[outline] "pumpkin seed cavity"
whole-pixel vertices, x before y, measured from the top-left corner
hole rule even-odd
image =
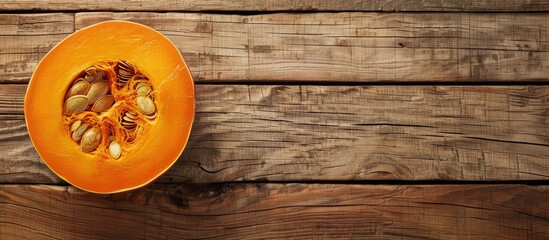
[[[82,152],[101,155],[114,159],[119,159],[135,141],[141,131],[157,117],[157,109],[154,99],[154,89],[147,77],[132,63],[120,60],[115,62],[104,62],[98,63],[83,70],[72,82],[65,95],[63,110],[63,116],[68,134]]]

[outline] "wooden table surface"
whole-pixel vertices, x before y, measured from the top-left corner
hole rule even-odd
[[[210,239],[325,239],[329,238],[362,239],[549,239],[549,59],[549,0],[530,1],[508,0],[349,0],[317,1],[271,0],[243,1],[193,0],[189,1],[106,0],[5,0],[0,2],[0,239]],[[41,160],[30,141],[23,115],[23,99],[29,78],[40,59],[58,42],[80,28],[108,19],[122,19],[141,23],[158,30],[174,42],[189,66],[196,84],[196,117],[189,143],[177,163],[154,183],[144,188],[120,194],[100,195],[80,191],[58,178]]]

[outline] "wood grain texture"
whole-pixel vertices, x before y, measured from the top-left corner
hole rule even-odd
[[[500,0],[496,1],[484,0],[341,0],[319,1],[306,0],[302,1],[286,0],[257,0],[253,1],[237,0],[199,0],[177,1],[127,0],[98,0],[94,1],[90,0],[75,1],[65,0],[48,1],[44,0],[5,0],[0,3],[0,11],[67,11],[102,11],[106,10],[129,11],[245,11],[361,11],[395,11],[399,12],[408,11],[433,11],[438,12],[459,11],[549,11],[549,0]]]
[[[369,239],[545,239],[549,237],[549,190],[546,186],[501,185],[386,186],[311,184],[218,184],[214,185],[186,185],[154,186],[126,193],[111,195],[101,195],[86,193],[70,187],[30,185],[0,185],[0,239],[42,239],[46,238],[71,239],[173,239],[177,238],[194,239],[218,238],[227,239],[314,239],[318,238]]]
[[[196,82],[411,82],[496,82],[545,81],[549,80],[548,43],[549,35],[547,21],[549,14],[527,14],[509,13],[501,14],[479,13],[410,13],[406,14],[352,13],[268,14],[246,16],[217,14],[175,13],[77,13],[75,21],[77,29],[103,20],[120,19],[139,22],[159,30],[174,42],[185,58]],[[43,19],[44,23],[20,32],[11,28],[24,29],[26,14],[12,14],[1,17],[14,23],[5,29],[0,27],[0,82],[27,82],[37,63],[51,47],[72,31],[72,14],[47,14],[29,15]]]
[[[465,13],[437,14],[318,13],[310,14],[274,14],[247,16],[229,15],[162,13],[76,13],[75,20],[77,29],[103,20],[118,19],[140,22],[163,32],[175,43],[187,61],[195,79],[199,81],[248,81],[253,80],[276,81],[351,81],[368,82],[403,81],[407,82],[428,81],[547,81],[549,65],[549,35],[548,14],[471,14]]]
[[[31,74],[38,63],[53,46],[70,34],[74,32],[74,14],[56,13],[48,13],[46,14],[0,14],[0,82],[28,82]]]
[[[298,86],[243,85],[196,85],[196,117],[189,143],[177,164],[161,178],[160,182],[203,182],[272,180],[281,181],[326,180],[544,180],[549,177],[547,161],[549,157],[549,87],[545,86]],[[0,126],[0,152],[8,153],[0,157],[0,181],[50,183],[59,181],[40,161],[29,140],[24,121],[15,119],[9,114],[10,120],[2,120]],[[20,106],[22,97],[12,97],[24,93],[25,85],[0,85],[0,110],[22,113],[22,109],[7,106]],[[8,91],[14,93],[10,95],[1,94]]]

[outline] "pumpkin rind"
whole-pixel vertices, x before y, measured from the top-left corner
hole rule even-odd
[[[176,47],[163,35],[148,27],[135,23],[124,21],[108,21],[93,25],[78,31],[66,38],[50,51],[38,65],[33,74],[26,93],[24,108],[27,127],[32,141],[42,159],[58,176],[75,186],[87,191],[99,193],[114,193],[137,188],[153,181],[175,163],[186,145],[194,118],[194,85],[189,71]],[[155,90],[156,114],[155,120],[143,130],[142,134],[127,154],[122,154],[119,159],[107,159],[99,155],[82,152],[79,147],[66,133],[63,123],[63,107],[66,93],[77,75],[97,62],[125,60],[131,62],[147,75]]]

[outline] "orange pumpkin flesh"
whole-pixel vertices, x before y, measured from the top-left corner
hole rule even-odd
[[[51,50],[38,65],[31,79],[26,93],[24,107],[25,117],[32,142],[43,160],[58,176],[75,186],[84,190],[97,193],[113,193],[134,189],[149,183],[166,171],[177,159],[182,152],[187,142],[194,117],[194,85],[188,69],[176,47],[164,36],[152,29],[139,24],[123,21],[107,21],[80,30],[68,37]],[[120,60],[131,62],[148,78],[153,88],[157,114],[155,119],[146,123],[133,144],[117,159],[107,157],[98,150],[88,153],[81,151],[80,146],[71,139],[63,110],[65,95],[70,87],[83,70],[100,63],[116,62]]]

